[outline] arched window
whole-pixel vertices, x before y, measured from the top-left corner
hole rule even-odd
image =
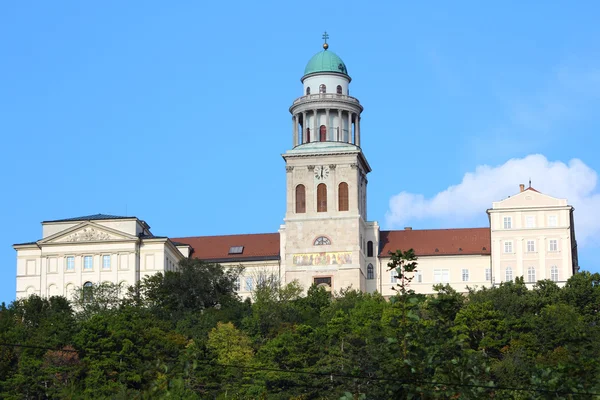
[[[306,90],[306,95],[310,95],[311,93],[310,87],[307,87]]]
[[[323,142],[326,141],[327,129],[325,125],[321,125],[320,128],[319,137],[319,141]]]
[[[349,209],[349,203],[348,184],[345,182],[341,182],[338,187],[338,205],[339,211],[348,211]]]
[[[528,267],[528,282],[530,283],[534,283],[536,280],[536,272],[534,267],[533,266],[529,266],[531,267]]]
[[[324,236],[321,236],[315,239],[314,244],[315,246],[320,245],[331,245],[331,243],[330,239]]]
[[[374,269],[372,264],[370,262],[367,267],[367,279],[371,280],[374,279]]]
[[[505,274],[505,281],[508,282],[513,280],[513,274],[512,269],[509,265],[509,267],[506,267]]]
[[[555,282],[557,282],[559,279],[559,273],[558,268],[556,265],[552,265],[554,266],[551,266],[551,280]]]
[[[93,298],[93,284],[89,281],[84,283],[82,293],[82,298],[84,302],[90,302]]]
[[[322,183],[317,186],[317,212],[327,212],[327,189],[326,184]]]
[[[300,185],[296,186],[296,190],[295,194],[296,200],[296,213],[305,213],[306,211],[306,202],[305,189],[304,185],[300,184]]]
[[[310,143],[310,128],[306,128],[306,143]]]
[[[367,256],[369,257],[373,257],[373,243],[372,241],[368,241],[367,244]]]
[[[336,92],[338,94],[342,94],[342,87],[341,85],[337,85]]]
[[[325,84],[321,84],[319,87],[319,93],[326,93],[326,86]]]

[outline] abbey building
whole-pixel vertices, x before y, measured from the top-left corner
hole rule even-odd
[[[493,203],[488,211],[489,227],[480,228],[425,230],[381,230],[377,222],[367,220],[367,177],[371,170],[365,154],[361,151],[361,104],[349,91],[351,80],[344,62],[324,44],[324,50],[310,58],[302,78],[302,94],[291,104],[292,124],[292,147],[283,154],[286,178],[286,214],[277,233],[172,238],[153,235],[147,222],[137,218],[101,214],[43,222],[41,240],[14,245],[17,255],[17,299],[34,293],[42,296],[63,295],[69,297],[76,288],[106,281],[130,285],[146,276],[162,271],[176,270],[179,261],[188,256],[228,266],[243,265],[245,269],[238,284],[240,296],[248,297],[260,280],[273,276],[283,283],[297,281],[306,288],[315,283],[335,291],[348,288],[391,295],[396,282],[395,273],[388,271],[389,251],[415,249],[419,265],[411,286],[418,293],[431,293],[433,284],[448,283],[462,293],[468,287],[487,287],[522,276],[530,284],[546,278],[562,284],[578,270],[573,211],[565,199],[557,199],[521,185],[513,196]]]

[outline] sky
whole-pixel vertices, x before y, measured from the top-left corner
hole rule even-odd
[[[9,302],[15,299],[16,253],[11,244],[41,239],[41,221],[99,213],[136,216],[148,222],[154,234],[174,237],[227,234],[277,232],[285,212],[285,166],[281,155],[292,146],[290,104],[303,93],[300,79],[308,59],[321,50],[323,30],[329,33],[330,50],[342,57],[352,78],[351,92],[364,106],[361,122],[361,146],[373,170],[368,177],[368,219],[378,221],[383,229],[471,227],[488,226],[486,210],[494,202],[518,192],[520,183],[528,183],[545,194],[566,198],[574,208],[581,269],[600,272],[600,264],[593,255],[600,249],[599,131],[600,119],[600,26],[597,22],[600,4],[591,1],[503,2],[494,5],[463,1],[435,5],[422,2],[223,1],[215,2],[103,1],[98,3],[75,1],[47,2],[0,2],[0,220],[0,301]]]

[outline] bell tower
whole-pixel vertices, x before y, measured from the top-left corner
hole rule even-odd
[[[349,287],[366,291],[367,239],[372,237],[371,224],[366,221],[367,175],[371,169],[361,149],[360,115],[363,109],[358,99],[349,95],[350,78],[345,64],[340,57],[329,49],[328,34],[324,33],[323,49],[309,60],[301,80],[303,87],[302,95],[295,100],[289,110],[292,115],[292,148],[282,155],[286,164],[286,181],[287,201],[285,223],[281,227],[281,261],[286,283],[297,279],[306,289],[314,283],[336,291]],[[369,245],[373,254],[373,239]]]

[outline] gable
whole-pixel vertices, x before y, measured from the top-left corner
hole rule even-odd
[[[549,207],[566,206],[567,203],[566,199],[561,199],[552,197],[539,192],[532,188],[528,188],[522,192],[498,202],[493,203],[493,209],[519,208],[538,207]]]
[[[122,232],[88,221],[66,229],[44,239],[39,242],[41,244],[67,243],[86,242],[111,241],[136,240],[136,237],[123,232]]]

